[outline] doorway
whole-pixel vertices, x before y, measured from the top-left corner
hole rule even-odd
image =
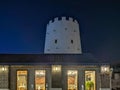
[[[46,84],[46,74],[45,70],[35,70],[35,90],[45,90]]]
[[[95,71],[85,71],[85,90],[96,90],[96,78]]]
[[[68,70],[67,73],[67,82],[68,90],[78,90],[78,71],[76,70]]]
[[[27,90],[27,77],[28,73],[27,70],[18,70],[17,73],[17,90]]]

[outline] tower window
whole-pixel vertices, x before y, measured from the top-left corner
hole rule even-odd
[[[70,47],[67,47],[67,49],[70,49]]]
[[[57,46],[56,49],[59,49]]]
[[[76,32],[76,30],[73,31]]]
[[[67,30],[67,28],[64,29]]]
[[[47,49],[47,51],[50,51],[50,49]]]
[[[73,40],[71,40],[72,45],[73,44]]]
[[[57,44],[57,39],[55,39],[55,44]]]
[[[55,28],[53,31],[54,32],[56,32]]]
[[[49,34],[48,31],[46,34],[50,35]]]

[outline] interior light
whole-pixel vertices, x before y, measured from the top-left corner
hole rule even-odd
[[[55,68],[56,72],[58,69],[56,66]]]
[[[105,67],[104,69],[106,73],[107,69],[107,68]]]
[[[5,71],[5,69],[6,68],[2,67],[2,71]]]
[[[3,65],[1,69],[3,70],[1,71],[6,71],[8,69],[4,66]]]
[[[60,71],[61,70],[61,66],[57,66],[59,65],[51,67],[54,68],[52,70],[56,71]]]

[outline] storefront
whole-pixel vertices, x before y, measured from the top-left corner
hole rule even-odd
[[[80,57],[82,56],[76,55],[56,55],[58,56],[52,55],[41,55],[43,56],[38,55],[37,57],[35,56],[26,56],[23,57],[19,60],[19,56],[18,54],[17,59],[15,59],[12,57],[5,59],[7,58],[4,59],[4,63],[6,59],[7,60],[7,61],[13,59],[13,61],[8,64],[5,65],[5,64],[0,65],[0,90],[103,90],[107,88],[109,90],[110,86],[110,81],[109,66],[108,64],[90,63],[82,63],[87,59],[82,57],[82,59]],[[35,63],[35,60],[39,60],[39,63]],[[34,59],[34,63],[33,62],[29,62]],[[81,64],[80,61],[78,64],[78,60],[81,60]],[[24,62],[25,59],[28,62]],[[89,61],[92,62],[94,61]]]
[[[100,72],[100,68],[97,66],[92,66],[88,65],[90,66],[75,65],[69,66],[71,65],[65,66],[67,65],[61,66],[63,65],[57,65],[45,66],[41,65],[37,66],[31,65],[14,65],[10,66],[10,89],[13,90],[50,90],[54,89],[67,90],[98,90],[100,87],[99,81],[100,82],[99,78]]]

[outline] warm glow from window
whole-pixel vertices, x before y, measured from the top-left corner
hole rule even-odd
[[[17,71],[17,90],[27,90],[27,71],[25,70],[21,71]]]
[[[77,86],[78,80],[78,74],[77,70],[68,70],[67,73],[67,80],[68,86],[68,90],[78,90],[78,84]]]
[[[85,71],[85,90],[96,90],[96,84],[95,75],[95,71]]]
[[[46,75],[45,77],[46,73],[45,75],[45,70],[36,70],[35,73],[35,90],[45,90],[45,87],[46,83],[45,85],[46,81],[45,79]]]

